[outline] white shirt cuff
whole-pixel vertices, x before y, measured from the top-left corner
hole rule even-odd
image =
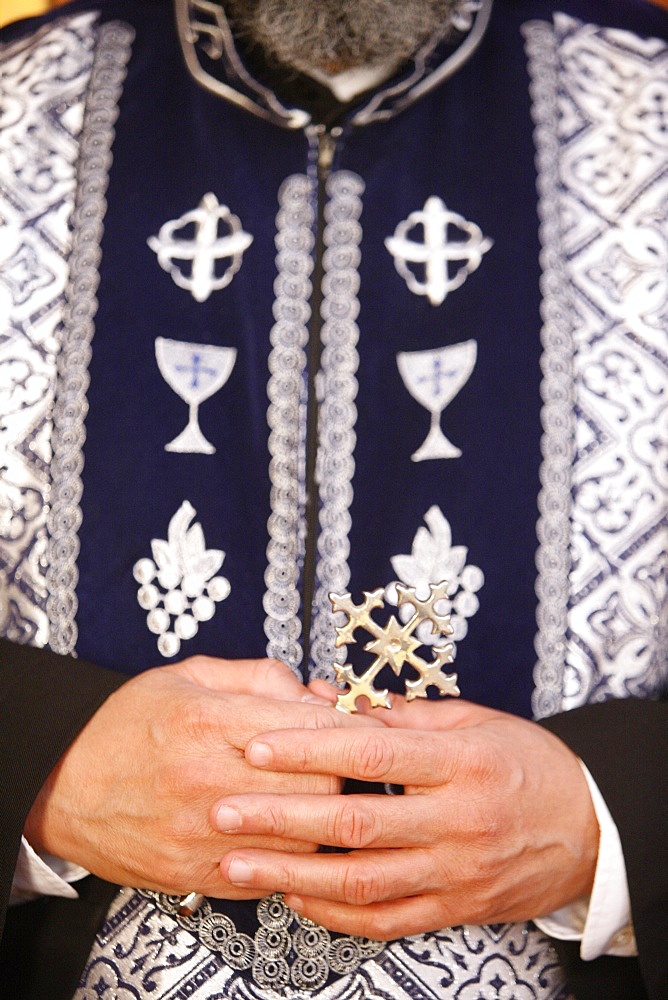
[[[47,854],[38,855],[26,840],[22,838],[10,895],[10,904],[28,901],[46,895],[77,899],[78,894],[71,884],[90,874],[79,866]]]
[[[589,788],[600,830],[599,849],[593,889],[590,895],[535,921],[543,932],[557,939],[581,941],[580,954],[582,959],[591,960],[603,955],[626,957],[638,955],[631,919],[630,900],[624,859],[618,830],[601,794],[586,766],[579,761]]]

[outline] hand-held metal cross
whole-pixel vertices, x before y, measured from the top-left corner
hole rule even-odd
[[[435,585],[430,584],[430,597],[423,601],[417,598],[415,588],[397,584],[398,606],[409,604],[415,609],[409,621],[402,625],[393,614],[383,627],[372,619],[371,612],[384,606],[383,588],[364,593],[364,601],[358,605],[354,604],[349,593],[329,595],[334,612],[344,612],[347,617],[346,624],[336,627],[336,648],[356,642],[354,632],[360,627],[373,637],[363,648],[374,655],[376,659],[362,675],[355,674],[351,664],[335,665],[337,680],[348,685],[348,690],[338,695],[336,706],[339,710],[349,713],[357,712],[356,702],[359,697],[367,697],[371,707],[391,708],[388,690],[377,690],[372,684],[381,669],[387,664],[398,677],[406,663],[418,673],[418,679],[405,681],[406,701],[427,696],[427,687],[436,686],[442,695],[458,696],[457,675],[444,673],[442,668],[453,662],[453,645],[449,642],[432,646],[434,659],[429,663],[417,655],[416,650],[423,644],[414,634],[418,626],[425,621],[430,621],[432,635],[450,636],[453,632],[449,614],[440,614],[435,609],[436,602],[447,598],[447,582],[441,582]]]

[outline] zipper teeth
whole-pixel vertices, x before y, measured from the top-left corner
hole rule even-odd
[[[306,447],[306,496],[305,519],[306,532],[303,571],[302,599],[303,619],[302,625],[303,667],[305,679],[309,672],[309,665],[313,604],[316,588],[317,547],[319,530],[319,492],[316,476],[316,471],[319,437],[319,406],[317,396],[317,377],[320,367],[322,348],[321,334],[322,326],[321,308],[323,299],[325,206],[327,199],[326,187],[336,149],[336,144],[342,130],[338,127],[328,131],[323,125],[315,128],[318,143],[317,166],[317,206],[315,252],[308,350],[307,355],[308,379]]]

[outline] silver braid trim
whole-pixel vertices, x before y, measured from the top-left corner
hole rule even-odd
[[[542,278],[541,282],[543,330],[542,384],[543,458],[540,475],[537,567],[538,571],[536,587],[538,597],[536,651],[539,657],[534,676],[533,712],[536,718],[549,716],[561,710],[568,618],[570,551],[571,471],[575,455],[573,401],[573,365],[574,349],[570,301],[567,294],[568,282],[563,261],[558,192],[559,186],[559,147],[557,127],[557,54],[551,25],[535,22],[524,27],[531,80],[538,172]]]
[[[65,654],[74,652],[78,635],[75,619],[77,608],[76,588],[78,580],[77,559],[79,550],[78,531],[81,524],[83,449],[87,408],[88,370],[97,304],[98,271],[101,257],[100,246],[106,209],[105,195],[112,158],[111,153],[117,109],[133,39],[133,29],[120,22],[109,22],[100,28],[87,100],[82,133],[77,195],[73,219],[73,236],[69,283],[58,365],[58,384],[54,409],[54,423],[52,471],[52,505],[48,524],[49,532],[47,584],[49,592],[47,611],[50,623],[50,644],[54,651]]]
[[[356,407],[359,329],[357,325],[361,228],[359,221],[362,210],[363,180],[353,172],[339,171],[329,178],[327,189],[329,200],[325,214],[326,219],[322,316],[322,369],[318,476],[320,500],[317,576],[312,628],[312,664],[309,676],[334,680],[333,664],[345,660],[345,649],[335,649],[334,618],[328,593],[346,591],[350,577],[348,562],[353,489]]]
[[[311,180],[302,174],[286,178],[280,190],[276,240],[278,273],[275,284],[274,325],[271,331],[270,379],[268,384],[269,406],[268,410],[271,494],[270,498],[271,512],[268,523],[267,569],[265,575],[266,591],[263,604],[266,614],[265,633],[268,640],[267,655],[286,662],[298,676],[302,658],[299,581],[304,554],[305,516],[306,380],[308,330],[312,284],[315,211],[315,189]]]

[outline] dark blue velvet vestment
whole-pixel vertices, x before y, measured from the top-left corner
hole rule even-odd
[[[535,658],[535,560],[540,451],[540,302],[534,157],[521,23],[548,14],[549,3],[497,3],[484,41],[463,68],[433,92],[385,122],[353,127],[344,116],[331,170],[352,172],[363,180],[359,277],[359,364],[350,532],[350,589],[354,596],[394,580],[390,557],[408,552],[431,505],[439,505],[452,528],[452,544],[468,547],[468,560],[485,573],[479,607],[456,654],[464,696],[528,716]],[[129,20],[136,32],[113,143],[88,396],[78,571],[77,652],[88,659],[130,673],[162,661],[138,601],[132,566],[151,552],[151,539],[166,538],[169,521],[186,498],[193,506],[209,547],[223,550],[231,592],[180,653],[262,657],[266,648],[263,602],[270,507],[267,388],[276,270],[275,238],[279,188],[288,176],[315,172],[315,152],[304,133],[262,121],[204,90],[188,76],[173,28],[169,3],[102,4],[102,18]],[[384,243],[396,226],[435,195],[494,242],[476,271],[439,306],[409,291]],[[160,268],[146,240],[167,222],[194,208],[208,191],[231,209],[254,239],[231,283],[199,303]],[[214,455],[170,453],[164,447],[185,424],[186,405],[166,383],[155,361],[157,337],[236,348],[236,363],[227,384],[200,407],[200,426],[216,450]],[[441,425],[463,453],[459,458],[410,461],[427,431],[429,415],[402,385],[396,361],[398,352],[427,350],[476,340],[477,360],[471,377],[444,411]],[[606,14],[626,25],[653,21],[644,5],[621,2]],[[574,16],[587,17],[583,4],[571,4]]]
[[[167,4],[113,5],[103,7],[104,17],[129,16],[137,32],[116,128],[104,231],[99,302],[91,365],[83,485],[78,624],[80,655],[130,673],[160,661],[131,577],[135,561],[149,555],[152,538],[165,538],[169,521],[185,498],[194,506],[208,545],[225,551],[224,571],[232,592],[181,652],[237,657],[265,655],[263,603],[269,509],[267,387],[276,264],[275,240],[278,190],[288,176],[314,172],[314,154],[304,134],[264,122],[206,92],[188,77],[171,23],[172,11]],[[350,588],[355,596],[393,580],[390,556],[408,552],[426,511],[437,503],[452,526],[453,545],[467,545],[470,560],[486,574],[479,607],[456,659],[465,696],[528,715],[535,632],[534,555],[539,456],[539,334],[538,251],[532,147],[526,83],[514,85],[525,72],[518,27],[532,5],[501,6],[479,51],[465,67],[437,91],[387,122],[360,127],[343,126],[332,169],[352,171],[364,180],[359,300],[359,383],[350,539]],[[434,194],[494,241],[477,271],[439,307],[409,291],[383,244],[396,226]],[[199,303],[160,269],[146,240],[166,222],[195,207],[209,190],[236,215],[254,239],[232,284]],[[475,372],[442,416],[448,437],[462,449],[462,457],[413,463],[410,458],[427,432],[428,416],[400,382],[396,353],[429,349],[472,339],[479,343]],[[200,428],[216,449],[215,455],[167,453],[163,446],[183,428],[187,409],[158,372],[153,348],[156,337],[235,347],[239,354],[228,384],[200,407]]]

